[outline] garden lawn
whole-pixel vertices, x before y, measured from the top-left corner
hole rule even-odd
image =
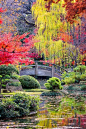
[[[1,95],[10,95],[8,96],[13,95],[15,95],[17,93],[24,93],[30,95],[41,95],[42,93],[42,92],[46,91],[50,91],[46,89],[24,89],[23,91],[19,91],[8,93],[1,93]]]

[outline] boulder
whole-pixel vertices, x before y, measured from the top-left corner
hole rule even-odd
[[[11,92],[18,91],[22,91],[22,89],[23,91],[22,86],[9,86],[8,82],[6,85],[6,89]],[[15,82],[21,82],[17,79],[10,79],[10,81]]]
[[[13,86],[6,86],[6,89],[11,92],[18,91],[22,91],[22,86],[17,86],[19,87]]]

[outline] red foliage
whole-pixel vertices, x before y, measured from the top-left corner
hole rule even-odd
[[[3,22],[1,18],[0,20],[0,24],[4,23]]]
[[[38,55],[39,54],[34,52],[32,53],[31,53],[27,56],[31,58],[35,58],[38,59],[42,57]]]
[[[25,44],[26,42],[25,46],[28,45],[30,46],[30,44],[33,48],[34,44],[34,35],[32,34],[33,35],[29,35],[29,37],[24,39]],[[27,43],[28,43],[28,44],[27,45]]]
[[[64,0],[65,2],[64,6],[66,7],[66,11],[67,11],[66,17],[67,21],[70,21],[70,23],[73,23],[75,18],[85,11],[86,11],[86,0],[76,0],[76,2],[74,3],[72,3],[72,0],[68,1],[70,0]]]
[[[64,0],[65,4],[61,7],[65,7],[67,12],[66,15],[66,17],[65,17],[67,20],[68,21],[71,23],[73,23],[75,18],[80,15],[80,14],[84,12],[85,14],[86,12],[86,0],[76,0],[76,2],[75,3],[71,2],[74,0]],[[59,4],[57,3],[61,0],[57,0],[56,2],[53,0],[43,0],[47,2],[47,6],[46,4],[45,6],[49,12],[50,9],[50,6],[52,3]]]
[[[31,60],[28,58],[27,57],[28,52],[32,46],[33,45],[27,42],[28,43],[23,43],[22,45],[21,39],[26,38],[24,37],[28,34],[24,34],[20,36],[18,35],[17,35],[13,37],[12,34],[8,33],[10,34],[4,33],[6,34],[0,35],[0,65],[5,64],[18,64],[19,62],[23,63],[27,64],[26,65],[31,63],[32,65],[33,61],[34,60]]]
[[[0,13],[2,13],[6,11],[7,10],[3,10],[1,7],[0,9]],[[3,22],[1,18],[0,20],[0,24],[4,23]]]
[[[2,12],[6,11],[1,8],[0,9],[0,13],[4,13]]]
[[[72,65],[76,64],[75,63],[75,61],[72,61]]]

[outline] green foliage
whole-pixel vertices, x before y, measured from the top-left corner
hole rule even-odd
[[[7,84],[10,86],[21,86],[21,82],[14,82],[12,81]]]
[[[17,109],[19,112],[20,116],[23,116],[29,114],[30,110],[29,109],[31,101],[31,97],[25,94],[20,94],[18,93],[16,94],[12,97],[14,102],[17,104],[18,104],[19,108]]]
[[[47,89],[24,89],[25,92],[40,92],[49,91]]]
[[[6,75],[2,78],[5,79],[10,79],[10,76],[8,75]]]
[[[0,84],[2,85],[2,88],[6,88],[6,84],[9,82],[10,78],[10,76],[8,75],[2,76],[1,74],[1,80]]]
[[[3,118],[12,118],[17,117],[28,116],[31,110],[36,111],[38,109],[39,105],[39,98],[37,97],[32,97],[28,95],[19,93],[16,94],[9,98],[3,99],[1,103],[0,101],[0,117]]]
[[[29,89],[40,88],[40,84],[39,83],[35,78],[28,75],[24,75],[20,77],[19,80],[20,81],[23,88]]]
[[[73,86],[75,85],[70,85],[70,87],[69,85],[67,89],[69,93],[71,93],[74,92],[72,93],[79,91],[80,91],[80,86],[77,85]]]
[[[2,83],[1,81],[2,85],[1,83],[2,87],[2,88],[6,88],[6,84],[11,80],[9,79],[2,79]]]
[[[14,117],[19,117],[19,112],[16,111],[16,108],[20,107],[19,106],[9,98],[7,98],[3,100],[2,101],[0,104],[0,117],[3,118],[7,118],[5,117],[9,118]]]
[[[86,91],[86,85],[83,85],[81,88],[82,91]]]
[[[37,110],[39,107],[39,100],[40,100],[38,96],[33,96],[31,100],[30,106],[29,110],[30,108],[30,111],[37,111]]]
[[[73,69],[75,71],[73,72],[78,72],[82,74],[83,73],[85,73],[86,67],[85,65],[80,65]]]
[[[16,72],[18,75],[19,72],[15,66],[10,64],[8,66],[6,65],[0,65],[0,75],[4,75],[2,76],[6,75],[10,75],[11,76],[13,72]]]
[[[0,80],[2,77],[2,75],[0,75]]]
[[[77,67],[73,69],[73,72],[69,72],[69,73],[64,72],[62,75],[62,83],[69,84],[76,83],[80,83],[78,82],[86,80],[86,66],[82,65],[81,65],[77,66]]]
[[[6,86],[5,84],[4,84],[2,84],[2,88],[4,88],[5,90]]]
[[[81,79],[81,75],[79,73],[77,74],[76,72],[75,78],[75,82],[78,83],[79,83]]]
[[[15,73],[14,72],[11,76],[12,79],[19,79],[20,76]]]
[[[80,78],[80,79],[84,81],[85,79],[86,81],[86,74],[82,74]]]
[[[54,92],[49,91],[51,92],[48,91],[46,92],[44,92],[40,95],[43,96],[61,96],[61,93],[60,92],[56,92],[52,91]]]
[[[62,115],[64,111],[64,116],[67,116],[68,118],[68,112],[70,116],[71,110],[76,113],[78,114],[82,114],[84,112],[85,113],[86,112],[86,108],[84,99],[81,97],[78,98],[80,99],[76,98],[77,99],[65,97],[63,99],[62,97],[62,102],[60,104],[58,112],[61,116]]]
[[[2,88],[6,88],[6,84],[8,83],[10,79],[12,74],[13,74],[13,72],[19,73],[19,72],[15,66],[10,64],[8,66],[6,65],[0,65],[0,89]],[[0,91],[1,93],[1,90]]]
[[[54,91],[56,89],[62,89],[61,82],[59,79],[60,78],[53,77],[52,78],[48,78],[50,79],[46,81],[48,82],[44,84],[46,88],[52,91]]]
[[[75,83],[75,79],[74,79],[71,77],[65,77],[65,78],[64,80],[65,84],[70,84]]]

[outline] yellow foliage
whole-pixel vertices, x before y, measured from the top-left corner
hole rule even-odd
[[[52,60],[52,62],[56,59],[57,61],[61,60],[59,58],[63,59],[69,55],[72,57],[75,57],[77,52],[79,52],[78,47],[77,49],[72,45],[67,44],[69,43],[65,43],[65,47],[62,40],[59,40],[60,39],[64,38],[66,42],[70,40],[70,38],[69,34],[66,34],[66,32],[70,32],[70,27],[72,26],[68,23],[66,21],[64,18],[66,14],[65,7],[63,9],[62,4],[64,4],[64,0],[59,1],[58,4],[52,3],[50,7],[50,10],[48,11],[45,6],[47,5],[47,2],[43,0],[37,0],[35,4],[32,7],[32,14],[35,20],[35,23],[37,27],[38,31],[38,32],[35,36],[35,38],[38,42],[35,43],[36,48],[40,51],[44,53],[45,57],[46,60],[47,56],[49,60]],[[72,61],[73,60],[68,57],[68,60]],[[57,38],[58,36],[58,40],[57,40],[54,40],[54,38]],[[79,54],[77,58],[79,58],[80,55]],[[57,56],[58,54],[58,58],[57,60]]]
[[[66,27],[67,29],[67,25],[66,21],[64,25],[63,23],[60,19],[60,15],[62,14],[65,15],[65,9],[61,7],[63,3],[63,0],[62,0],[57,4],[52,4],[49,12],[46,10],[45,5],[46,2],[43,0],[37,0],[35,4],[32,7],[32,14],[35,20],[35,24],[37,25],[38,31],[37,36],[36,34],[35,39],[39,40],[39,42],[35,43],[37,49],[43,50],[43,52],[45,56],[46,57],[47,57],[46,52],[46,47],[50,57],[54,54],[58,52],[59,49],[62,49],[63,45],[62,46],[63,42],[61,40],[55,41],[53,41],[53,37],[57,37],[57,34],[63,25],[64,30]]]

